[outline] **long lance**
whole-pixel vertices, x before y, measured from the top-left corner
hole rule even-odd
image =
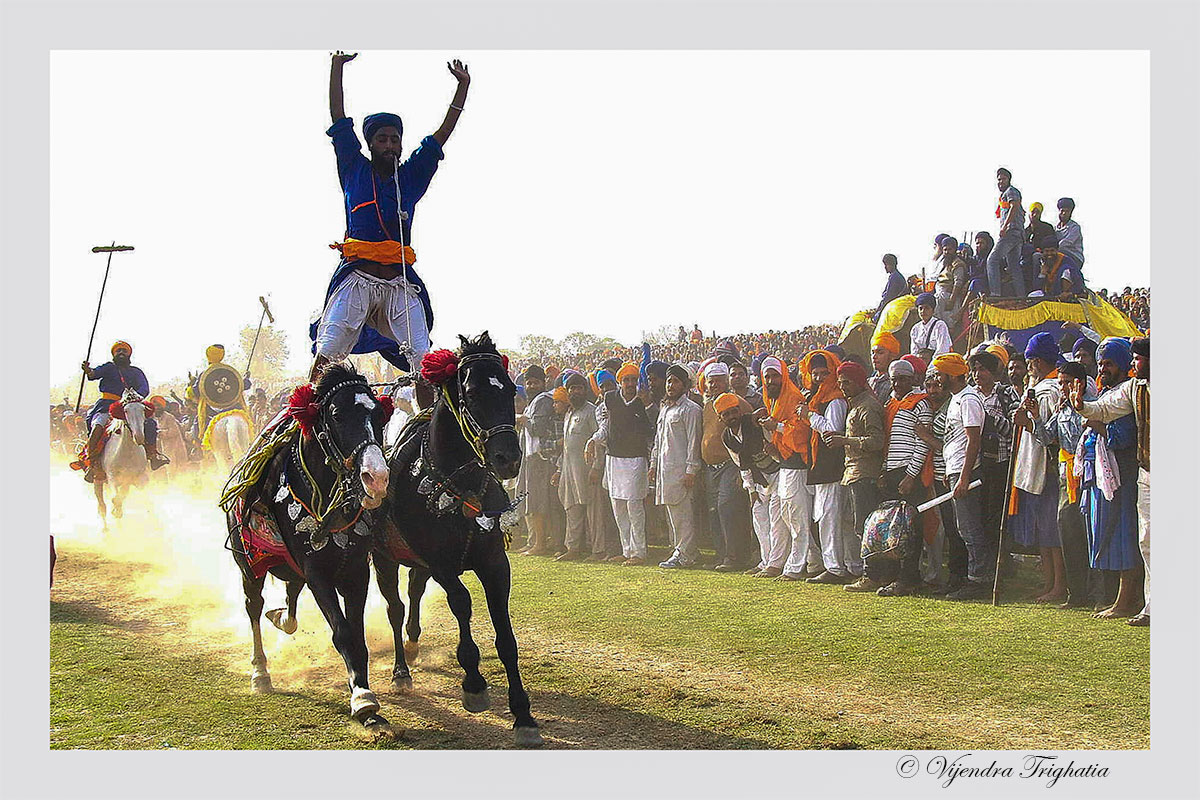
[[[263,310],[249,356],[246,368],[245,373],[249,374],[250,368],[263,323],[264,319],[269,319],[274,325],[274,318],[264,297],[260,295],[259,300]]]
[[[94,253],[108,252],[107,262],[92,330],[89,339],[85,361],[90,361],[90,356],[102,304],[103,298],[111,265],[112,253],[117,252],[134,251],[134,246],[116,246],[115,241],[109,246],[95,246],[90,251]],[[81,376],[81,380],[74,413],[78,413],[87,376],[86,373]]]

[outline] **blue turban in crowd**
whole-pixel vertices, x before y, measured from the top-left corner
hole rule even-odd
[[[839,345],[835,344],[831,344],[822,349],[834,354],[839,360],[845,360],[846,356],[845,350]]]
[[[1075,203],[1073,199],[1069,197],[1059,198],[1057,205],[1058,209],[1067,209],[1073,211],[1075,208]]]
[[[598,386],[608,381],[616,383],[616,377],[612,372],[606,369],[602,369],[596,372],[596,381]]]
[[[941,233],[936,236],[934,241],[936,245],[941,246],[945,239],[948,238],[948,234]]]
[[[559,377],[559,384],[565,387],[569,378],[573,375],[577,375],[587,383],[585,374],[573,368],[568,368],[563,371]]]
[[[401,119],[398,115],[385,112],[366,116],[363,121],[363,132],[368,146],[376,131],[381,128],[390,126],[395,127],[400,134],[403,135],[403,127]]]
[[[1096,353],[1097,361],[1107,359],[1113,362],[1123,372],[1127,372],[1131,366],[1133,357],[1130,340],[1124,338],[1114,337],[1108,337],[1101,342]]]
[[[915,305],[918,307],[925,305],[932,307],[936,307],[936,300],[934,294],[927,292],[923,292],[916,297]]]
[[[665,379],[669,365],[665,362],[657,359],[649,362],[646,368],[646,375]]]
[[[1072,350],[1072,354],[1077,356],[1081,351],[1085,351],[1094,356],[1097,351],[1097,344],[1087,337],[1080,337],[1074,344]]]
[[[1062,353],[1052,334],[1045,332],[1041,332],[1030,338],[1024,352],[1025,359],[1039,358],[1053,365],[1057,365],[1062,359]]]
[[[763,361],[766,357],[766,354],[763,354],[754,355],[750,365],[750,372],[752,376],[759,377],[761,376],[761,366]]]

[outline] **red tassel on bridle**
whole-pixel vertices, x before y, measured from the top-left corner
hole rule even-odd
[[[316,392],[311,384],[305,384],[296,388],[289,399],[288,410],[288,415],[299,423],[302,434],[306,437],[311,436],[313,427],[320,411],[320,405],[316,399]]]
[[[456,375],[459,359],[458,355],[448,349],[441,349],[427,353],[423,358],[421,365],[421,374],[424,379],[434,385],[440,386]]]
[[[388,395],[381,395],[378,399],[380,405],[383,413],[382,425],[386,426],[388,423],[394,412],[394,402],[392,397]]]

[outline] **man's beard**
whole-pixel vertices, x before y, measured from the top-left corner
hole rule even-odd
[[[1137,367],[1135,377],[1144,380],[1149,380],[1150,376],[1150,366],[1148,361],[1147,361]]]
[[[120,355],[122,356],[115,356],[113,359],[113,363],[120,367],[126,367],[130,366],[131,361],[129,356]]]
[[[766,386],[766,392],[769,398],[774,399],[778,398],[781,392],[782,386]]]

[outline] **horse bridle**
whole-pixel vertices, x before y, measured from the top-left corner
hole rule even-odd
[[[357,377],[338,383],[325,392],[317,401],[319,408],[318,417],[319,427],[315,434],[315,438],[323,453],[327,464],[334,472],[336,479],[345,482],[346,505],[355,501],[359,488],[355,479],[354,466],[358,458],[367,447],[374,445],[382,447],[381,443],[375,440],[373,428],[370,437],[359,443],[349,454],[344,454],[328,431],[333,427],[329,418],[332,399],[342,390],[350,387],[363,386],[370,392],[370,384],[365,378]]]
[[[503,366],[503,359],[499,354],[487,353],[476,353],[462,358],[459,362],[456,377],[459,401],[457,409],[451,402],[451,409],[459,420],[464,436],[472,447],[481,466],[491,473],[491,469],[487,463],[485,451],[488,441],[494,436],[505,433],[517,434],[515,426],[510,424],[501,424],[485,429],[473,416],[466,402],[466,367],[477,361],[493,361]]]

